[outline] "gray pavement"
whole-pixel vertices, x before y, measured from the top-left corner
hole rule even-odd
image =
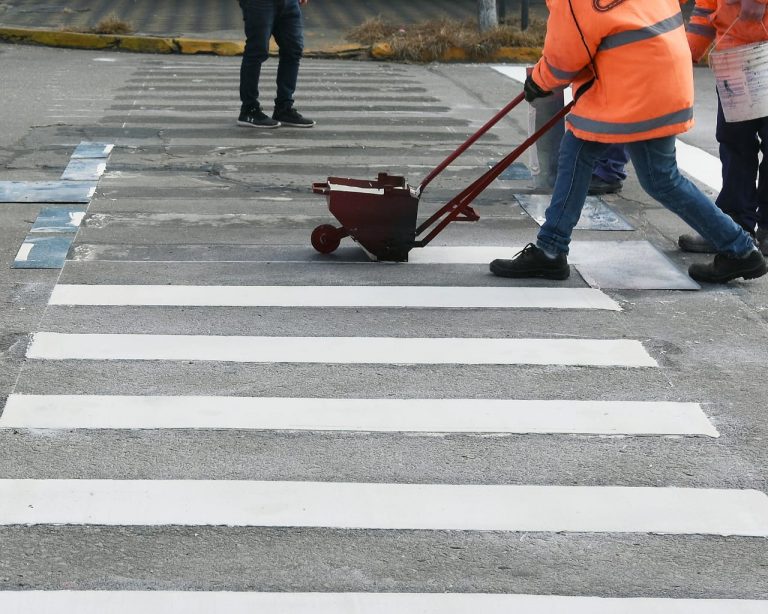
[[[333,221],[323,200],[308,188],[330,174],[370,178],[381,169],[405,174],[415,183],[521,87],[485,65],[422,66],[318,60],[304,62],[296,104],[319,122],[314,130],[249,131],[235,127],[237,58],[143,56],[0,46],[6,79],[17,86],[3,98],[11,128],[2,137],[0,181],[57,178],[81,140],[113,142],[116,146],[62,271],[8,269],[41,205],[2,204],[2,236],[0,395],[203,395],[277,397],[643,400],[699,402],[721,437],[371,433],[226,429],[0,429],[0,479],[243,480],[447,484],[484,484],[767,489],[764,366],[768,360],[768,285],[764,280],[692,292],[606,290],[623,311],[558,310],[124,306],[104,307],[46,305],[56,284],[409,286],[502,287],[511,283],[489,276],[486,264],[371,265],[347,239],[335,255],[321,258],[308,244],[312,227]],[[13,590],[477,592],[614,597],[768,599],[764,537],[596,532],[390,530],[289,527],[31,525],[0,526],[0,590]],[[242,363],[217,361],[53,360],[25,358],[28,336],[39,331],[67,333],[333,337],[580,338],[639,340],[660,366],[652,369],[570,367],[566,366]],[[477,201],[480,223],[452,225],[434,241],[440,247],[521,245],[535,237],[536,227],[510,196],[525,186],[496,182]],[[638,229],[632,232],[576,231],[576,241],[647,239],[681,268],[701,258],[679,254],[674,241],[686,225],[648,199],[631,177],[622,195],[605,199]],[[422,199],[422,213],[436,208],[526,136],[527,110],[519,109],[434,183]],[[711,79],[697,68],[700,126],[683,140],[714,152]],[[577,271],[566,283],[520,282],[519,286],[587,288]],[[29,74],[48,74],[49,96],[27,78]]]

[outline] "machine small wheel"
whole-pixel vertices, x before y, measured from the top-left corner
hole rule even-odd
[[[329,224],[324,224],[315,228],[311,235],[311,245],[319,252],[325,254],[331,253],[337,249],[343,236],[335,227]]]

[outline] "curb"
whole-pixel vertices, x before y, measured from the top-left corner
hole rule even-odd
[[[463,48],[454,47],[447,49],[437,60],[427,59],[423,61],[436,61],[448,63],[453,62],[475,63],[496,62],[533,63],[539,60],[542,54],[542,49],[537,47],[502,47],[483,57],[479,57],[474,53]],[[370,50],[370,57],[379,60],[390,60],[395,58],[394,51],[389,43],[375,43]]]
[[[182,54],[210,54],[224,56],[242,55],[245,42],[229,40],[214,40],[183,37],[162,37],[139,35],[113,35],[71,32],[56,30],[4,27],[0,27],[0,42],[29,44],[63,48],[102,50],[116,50],[143,53]],[[370,48],[357,45],[337,45],[322,49],[306,49],[303,57],[351,57],[368,56]],[[277,53],[276,46],[271,52]]]
[[[63,48],[102,50],[115,50],[142,53],[181,54],[189,55],[206,54],[225,56],[243,55],[244,41],[201,39],[182,37],[161,37],[141,35],[113,35],[71,32],[56,30],[4,27],[0,26],[0,42],[29,44]],[[457,62],[508,62],[529,63],[537,61],[541,56],[541,49],[532,47],[503,47],[482,58],[463,48],[450,48],[436,60],[428,59],[424,61]],[[397,59],[389,43],[377,43],[371,46],[350,45],[337,45],[319,49],[305,49],[304,58],[371,58],[384,61]],[[270,54],[277,54],[277,47],[271,47]]]

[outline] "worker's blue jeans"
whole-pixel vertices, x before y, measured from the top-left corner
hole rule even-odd
[[[730,123],[726,122],[719,99],[716,134],[722,166],[723,187],[716,201],[718,206],[744,228],[754,232],[756,224],[762,229],[768,229],[768,117]]]
[[[259,108],[259,81],[262,64],[269,58],[269,39],[273,35],[279,48],[279,59],[277,73],[277,90],[275,104],[279,107],[291,106],[297,82],[300,61],[303,53],[303,19],[298,0],[239,0],[245,24],[246,43],[241,65],[240,78],[240,97],[243,111]]]
[[[625,167],[629,160],[629,156],[625,146],[622,144],[615,144],[609,146],[603,154],[599,157],[593,170],[593,174],[606,182],[611,184],[624,181],[627,176],[625,171]]]
[[[748,234],[706,196],[691,182],[680,174],[676,163],[675,136],[627,143],[627,149],[641,185],[649,195],[680,217],[702,236],[713,244],[718,252],[739,256],[746,255],[755,247]],[[558,170],[551,203],[546,212],[546,219],[538,234],[537,243],[540,248],[553,253],[568,252],[572,232],[579,219],[587,194],[595,162],[610,145],[580,139],[567,130],[561,144],[558,162]]]

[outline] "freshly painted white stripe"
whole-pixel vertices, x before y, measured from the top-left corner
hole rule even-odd
[[[0,428],[63,429],[171,429],[176,428],[233,429],[464,433],[551,433],[617,435],[700,435],[719,437],[718,433],[697,403],[546,400],[444,399],[359,399],[190,396],[10,395],[0,418]]]
[[[0,591],[0,611],[16,614],[151,614],[210,614],[215,613],[238,614],[423,614],[640,614],[768,614],[768,601],[755,600],[618,598],[462,593],[273,593],[170,591]]]
[[[75,524],[122,526],[195,525],[314,527],[419,530],[474,530],[478,531],[703,534],[768,537],[768,495],[755,490],[684,489],[679,488],[408,484],[270,481],[189,480],[0,480],[0,525]]]
[[[117,334],[68,334],[41,332],[34,335],[26,357],[39,359],[128,360],[189,360],[276,363],[379,364],[504,364],[651,367],[659,366],[638,340],[554,339],[418,338],[364,337],[273,337]]]
[[[157,285],[60,285],[55,287],[49,301],[50,305],[84,305],[117,306],[157,305],[168,306],[247,306],[358,307],[495,308],[544,308],[621,310],[620,306],[600,290],[589,288],[488,287],[350,286],[179,286]]]

